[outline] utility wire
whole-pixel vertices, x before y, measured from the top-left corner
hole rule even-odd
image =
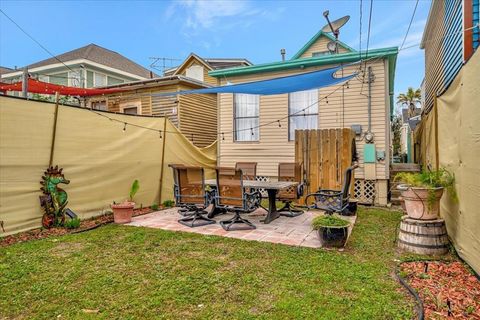
[[[402,49],[408,36],[409,32],[410,29],[415,16],[415,15],[419,1],[420,0],[416,0],[416,2],[411,19],[409,24],[404,38],[399,50],[403,50]]]
[[[373,0],[370,1],[369,15],[368,28],[367,37],[367,41],[366,50],[365,59],[368,59],[369,43],[370,39],[371,25],[372,16],[373,6]],[[365,60],[365,64],[362,77],[362,84],[360,92],[361,95],[363,95],[363,89],[365,80],[365,76],[367,68],[367,64]],[[370,81],[370,79],[367,80]]]
[[[62,64],[71,71],[74,72],[71,68],[62,61],[56,56],[52,53],[44,46],[32,36],[27,32],[17,23],[1,9],[0,8],[0,12],[15,25],[27,36],[38,45],[45,51],[55,59]]]

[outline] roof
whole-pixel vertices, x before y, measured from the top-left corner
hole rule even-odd
[[[16,70],[6,67],[0,66],[0,75],[12,72],[13,71],[14,71]]]
[[[184,67],[192,57],[196,59],[201,63],[205,65],[209,70],[216,70],[235,67],[243,66],[247,66],[254,65],[250,61],[244,58],[203,58],[198,55],[192,52],[179,66],[167,69],[164,72],[165,75],[175,74]]]
[[[315,34],[298,52],[289,60],[294,60],[300,58],[302,54],[306,52],[321,36],[324,36],[328,38],[333,41],[337,41],[338,44],[348,50],[352,52],[353,52],[357,51],[346,44],[340,41],[335,39],[335,37],[331,35],[320,30],[317,34]]]
[[[341,53],[333,55],[328,55],[290,60],[267,63],[243,67],[239,67],[217,70],[210,71],[209,75],[216,77],[233,76],[266,72],[280,71],[283,70],[304,68],[314,66],[329,65],[334,64],[354,62],[361,60],[359,56],[365,56],[366,52],[362,50],[361,54],[358,52]],[[395,63],[398,52],[398,47],[389,47],[391,48],[373,49],[368,50],[368,58],[384,57],[390,59]]]
[[[89,44],[89,45],[64,53],[56,56],[56,58],[49,58],[32,64],[27,67],[31,69],[58,63],[59,61],[66,62],[79,59],[84,59],[133,74],[145,78],[151,78],[150,73],[152,72],[120,54],[114,51],[102,47],[95,44]]]
[[[421,115],[422,109],[417,107],[416,106],[414,113],[414,115],[409,115],[409,108],[404,108],[400,111],[402,111],[402,119],[403,123],[406,123],[411,119],[417,116]]]
[[[136,90],[142,88],[149,87],[153,87],[172,84],[172,82],[182,82],[190,84],[196,86],[207,88],[211,87],[211,86],[201,81],[195,79],[180,75],[172,75],[170,76],[159,77],[145,80],[135,81],[131,82],[112,85],[99,88],[99,89],[122,88],[127,87],[131,87],[132,90]]]

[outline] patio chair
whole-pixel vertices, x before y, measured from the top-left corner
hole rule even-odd
[[[337,190],[320,189],[316,192],[310,194],[306,196],[305,203],[307,204],[307,208],[312,209],[319,209],[323,210],[328,214],[338,213],[342,214],[348,209],[349,203],[349,194],[352,177],[353,170],[359,166],[355,165],[346,169],[341,191]],[[313,197],[313,202],[310,206],[309,204]]]
[[[217,187],[216,202],[218,207],[226,209],[228,211],[234,212],[234,215],[231,219],[220,221],[220,224],[224,230],[228,231],[235,230],[248,230],[256,228],[254,224],[240,216],[241,213],[247,213],[252,212],[259,207],[261,200],[261,195],[259,191],[249,192],[246,191],[243,185],[243,175],[242,170],[237,170],[233,168],[216,168],[217,178]]]
[[[235,170],[242,170],[243,174],[243,178],[246,180],[255,180],[256,174],[257,162],[237,162],[235,168]]]
[[[179,213],[185,217],[177,221],[185,226],[196,227],[217,223],[215,221],[206,217],[207,211],[204,210],[209,204],[208,195],[205,189],[204,172],[203,168],[179,165],[171,165],[174,171],[174,179],[175,183],[174,188],[174,195],[176,204],[179,208],[180,206]]]
[[[283,189],[279,191],[277,196],[277,200],[284,202],[284,207],[278,210],[282,216],[291,217],[295,217],[303,214],[303,210],[298,209],[294,207],[293,202],[299,199],[303,196],[304,185],[302,182],[302,165],[295,163],[279,163],[278,168],[278,181],[298,182],[298,185]]]

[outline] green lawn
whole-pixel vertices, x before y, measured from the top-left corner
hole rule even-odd
[[[394,240],[400,213],[375,209],[359,211],[358,219],[347,247],[343,252],[294,247],[187,233],[178,233],[144,228],[108,225],[89,232],[19,244],[0,249],[0,318],[39,319],[180,319],[359,319],[394,319],[413,318],[413,303],[392,276],[395,256]]]

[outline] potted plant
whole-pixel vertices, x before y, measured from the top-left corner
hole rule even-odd
[[[127,223],[131,222],[135,203],[133,199],[139,188],[139,183],[136,179],[132,184],[129,195],[129,199],[124,201],[121,203],[115,203],[115,202],[111,205],[112,211],[113,209],[114,222],[120,224]]]
[[[395,176],[394,181],[400,181],[405,183],[396,187],[402,191],[401,196],[402,196],[407,214],[410,218],[420,220],[431,220],[438,219],[439,215],[439,203],[445,188],[453,200],[456,200],[456,195],[454,187],[454,177],[450,172],[442,168],[434,171],[424,171],[420,173],[411,173],[403,172],[399,173]]]
[[[323,216],[318,216],[312,220],[312,225],[313,229],[317,231],[320,242],[323,247],[344,247],[347,240],[348,234],[348,227],[351,225],[348,221],[332,215],[325,215]]]

